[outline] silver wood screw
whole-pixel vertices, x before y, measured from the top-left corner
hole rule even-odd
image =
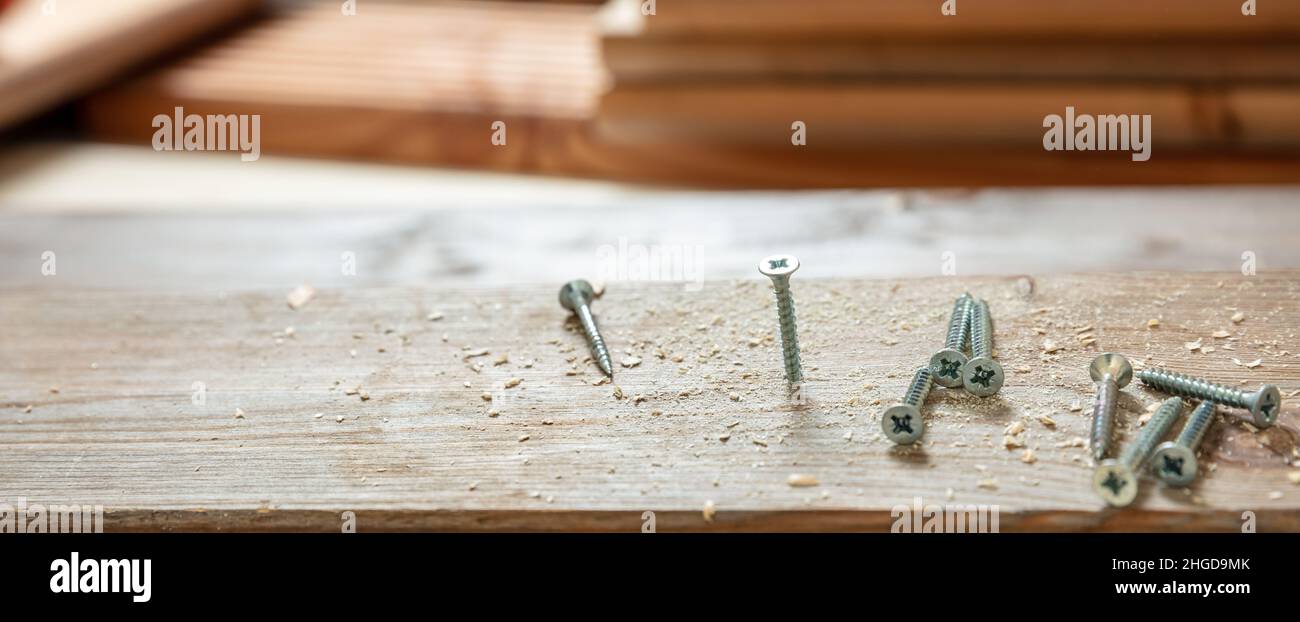
[[[1114,416],[1119,390],[1131,381],[1133,372],[1130,362],[1121,355],[1113,353],[1103,353],[1094,359],[1090,367],[1090,376],[1097,385],[1097,392],[1093,410],[1091,434],[1091,451],[1095,463],[1099,463],[1107,455],[1113,435]]]
[[[924,432],[924,422],[919,409],[932,387],[933,375],[930,369],[924,367],[917,370],[902,403],[891,407],[883,413],[881,421],[882,429],[887,438],[898,444],[907,444],[915,442]]]
[[[1004,383],[1004,373],[1000,364],[992,358],[992,325],[986,300],[980,299],[971,301],[970,310],[972,356],[963,367],[962,379],[965,389],[973,395],[984,397],[996,394]]]
[[[964,351],[970,336],[971,328],[971,296],[967,293],[956,299],[950,319],[944,348],[934,354],[930,361],[929,368],[936,384],[949,388],[959,387],[963,385],[962,369],[969,359]]]
[[[759,262],[759,271],[771,279],[774,287],[777,303],[785,375],[788,382],[797,383],[803,380],[796,325],[795,308],[789,284],[790,277],[800,266],[798,259],[791,255],[773,255]]]
[[[1253,421],[1256,426],[1263,428],[1273,425],[1280,409],[1281,399],[1280,392],[1276,386],[1265,384],[1253,392],[1247,392],[1220,384],[1159,368],[1143,369],[1137,374],[1143,383],[1163,391],[1184,397],[1209,401],[1222,405],[1247,410],[1252,416]]]
[[[576,314],[584,331],[592,353],[599,367],[609,378],[613,377],[612,368],[609,353],[604,340],[599,331],[590,307],[590,303],[594,297],[594,290],[590,283],[585,280],[574,280],[564,284],[559,293],[559,301],[562,306]]]
[[[1093,488],[1108,504],[1115,506],[1125,506],[1131,503],[1137,494],[1137,472],[1150,455],[1156,444],[1162,439],[1182,411],[1182,399],[1177,397],[1165,400],[1158,408],[1146,425],[1129,445],[1125,447],[1118,459],[1104,459],[1094,472]]]
[[[1152,460],[1152,471],[1160,479],[1167,484],[1174,486],[1187,486],[1196,478],[1198,471],[1196,456],[1196,450],[1213,422],[1216,414],[1216,404],[1209,401],[1202,401],[1192,413],[1175,441],[1165,442],[1156,447]]]

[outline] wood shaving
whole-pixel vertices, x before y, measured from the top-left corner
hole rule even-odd
[[[1234,324],[1243,322],[1245,318],[1244,312],[1238,310],[1230,319]]]
[[[1034,464],[1037,460],[1033,450],[1027,447],[1022,453],[1020,457],[1020,461],[1027,464]]]
[[[245,413],[241,408],[236,408],[234,414],[234,418],[239,419],[245,419]]]
[[[637,366],[641,364],[642,360],[641,358],[633,356],[629,356],[622,359],[619,363],[625,368],[632,368]]]
[[[706,500],[702,509],[702,514],[703,518],[706,523],[712,523],[716,514],[716,510],[714,502],[711,500]]]
[[[507,380],[503,386],[507,389],[514,388],[518,386],[523,382],[522,378],[515,377]]]
[[[1212,333],[1212,337],[1218,339],[1222,339],[1226,338],[1230,336],[1229,332],[1225,330],[1218,330]]]
[[[1148,320],[1146,324],[1148,328],[1156,328],[1160,326],[1160,320],[1154,318]]]
[[[787,477],[787,484],[791,487],[812,487],[819,486],[819,481],[815,476],[806,474],[792,474]]]
[[[1295,485],[1300,485],[1300,470],[1288,472],[1287,477],[1290,482]]]
[[[286,300],[288,305],[292,310],[296,310],[302,307],[312,300],[316,294],[316,290],[307,284],[303,284],[288,293]]]

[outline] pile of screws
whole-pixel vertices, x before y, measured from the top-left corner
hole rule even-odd
[[[1194,481],[1198,472],[1196,450],[1213,422],[1218,405],[1248,410],[1257,426],[1265,429],[1275,422],[1281,401],[1279,389],[1272,385],[1264,385],[1255,392],[1246,392],[1206,380],[1156,368],[1142,370],[1137,374],[1144,384],[1176,396],[1162,402],[1144,428],[1116,459],[1106,459],[1112,432],[1117,392],[1132,379],[1133,371],[1127,359],[1115,353],[1105,353],[1094,359],[1089,372],[1099,386],[1093,415],[1092,454],[1098,465],[1093,478],[1093,489],[1111,506],[1127,506],[1135,499],[1138,491],[1138,474],[1149,459],[1152,474],[1169,486],[1187,486]],[[1175,440],[1160,443],[1183,409],[1183,398],[1202,399]]]
[[[1214,421],[1217,405],[1249,411],[1256,426],[1266,429],[1276,421],[1282,398],[1276,385],[1264,385],[1252,393],[1155,367],[1136,374],[1145,385],[1175,395],[1161,403],[1139,435],[1113,459],[1108,459],[1119,391],[1130,383],[1135,371],[1129,361],[1118,353],[1102,353],[1090,364],[1089,374],[1098,387],[1093,410],[1090,451],[1097,466],[1092,487],[1109,505],[1126,506],[1137,497],[1139,473],[1149,460],[1152,474],[1169,486],[1188,486],[1198,475],[1196,450]],[[935,383],[948,389],[961,387],[973,395],[985,397],[998,393],[1006,377],[1000,364],[992,358],[992,324],[987,302],[965,293],[954,302],[944,347],[932,356],[928,366],[917,369],[902,402],[885,410],[880,421],[885,437],[898,444],[915,443],[926,429],[920,410]],[[759,262],[759,271],[772,280],[776,297],[785,377],[792,386],[803,381],[794,307],[789,280],[801,264],[793,255],[773,255]],[[612,379],[614,368],[590,307],[595,289],[585,279],[566,282],[559,294],[560,305],[576,314],[599,369]],[[1184,398],[1202,400],[1175,440],[1160,443],[1181,414]]]
[[[963,387],[971,394],[982,397],[994,395],[1001,389],[1005,378],[1001,365],[992,358],[992,324],[987,302],[982,299],[975,299],[967,293],[955,300],[944,347],[932,356],[928,366],[918,369],[901,404],[890,407],[882,415],[881,424],[884,435],[896,444],[910,444],[918,440],[924,432],[924,420],[919,410],[934,383],[949,388]]]

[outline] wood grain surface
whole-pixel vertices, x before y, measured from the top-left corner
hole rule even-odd
[[[1002,530],[1238,530],[1243,510],[1256,513],[1261,531],[1300,529],[1300,489],[1287,478],[1297,470],[1297,328],[1300,324],[1300,272],[1111,274],[879,281],[819,279],[816,265],[807,265],[794,282],[808,383],[794,399],[781,378],[770,288],[758,275],[688,291],[681,284],[632,283],[610,287],[594,307],[619,363],[615,385],[605,384],[551,288],[329,288],[295,312],[281,290],[217,294],[6,287],[0,303],[0,499],[105,505],[106,530],[335,530],[344,512],[355,512],[359,530],[637,530],[646,511],[656,512],[658,530],[864,530],[889,528],[891,507],[913,503],[999,505]],[[1139,365],[1160,365],[1251,387],[1265,381],[1279,384],[1286,399],[1277,426],[1256,432],[1228,412],[1205,442],[1203,478],[1188,491],[1169,490],[1148,481],[1132,509],[1109,510],[1088,490],[1091,470],[1084,446],[1092,388],[1086,364],[1103,349],[1126,353]],[[1010,374],[1004,390],[989,400],[937,389],[927,403],[928,432],[919,448],[893,448],[879,433],[879,411],[899,398],[912,373],[940,345],[952,297],[966,289],[990,300],[998,355]],[[1130,439],[1140,415],[1163,397],[1134,383],[1120,397],[1120,435]],[[811,476],[819,485],[794,488],[791,475]]]
[[[498,286],[559,283],[577,274],[610,281],[621,248],[626,266],[637,261],[630,253],[659,249],[683,254],[682,277],[687,281],[751,278],[754,260],[779,248],[796,254],[827,278],[885,278],[939,276],[949,256],[958,275],[1000,275],[1147,270],[1232,271],[1240,268],[1243,252],[1252,252],[1262,270],[1300,266],[1298,191],[1285,188],[1033,189],[746,192],[667,191],[612,183],[352,165],[333,162],[265,158],[251,167],[235,158],[209,154],[172,154],[114,146],[45,147],[0,154],[0,287],[22,287],[203,292],[290,288],[305,280],[320,287]],[[58,278],[43,276],[40,257],[47,251],[57,253]],[[356,258],[356,274],[342,274],[339,259],[347,251]]]

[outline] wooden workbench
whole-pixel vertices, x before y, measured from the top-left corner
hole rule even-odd
[[[604,383],[551,288],[327,288],[296,311],[286,304],[286,291],[144,291],[12,286],[0,296],[0,499],[105,505],[106,530],[338,530],[345,512],[355,512],[358,530],[639,530],[646,510],[656,512],[657,530],[888,530],[891,508],[921,498],[929,504],[997,504],[1002,530],[1239,530],[1244,510],[1256,513],[1259,531],[1300,530],[1300,487],[1287,478],[1298,469],[1300,272],[1261,270],[1260,274],[1165,273],[859,280],[794,279],[808,384],[794,401],[782,383],[770,288],[759,278],[706,283],[694,293],[679,283],[614,283],[594,306],[620,365],[614,385]],[[1185,492],[1147,482],[1133,508],[1110,510],[1090,491],[1086,438],[1093,387],[1085,368],[1098,351],[1124,352],[1139,365],[1156,364],[1250,386],[1276,382],[1286,398],[1278,426],[1255,432],[1232,412],[1207,437],[1202,480]],[[996,325],[996,350],[1009,375],[1004,390],[989,400],[937,388],[927,403],[928,430],[921,447],[895,448],[879,434],[879,413],[901,395],[912,373],[940,344],[952,297],[967,289],[989,300]],[[1120,434],[1130,439],[1140,415],[1163,397],[1133,382],[1121,395]],[[792,474],[814,478],[817,486],[791,486]]]

